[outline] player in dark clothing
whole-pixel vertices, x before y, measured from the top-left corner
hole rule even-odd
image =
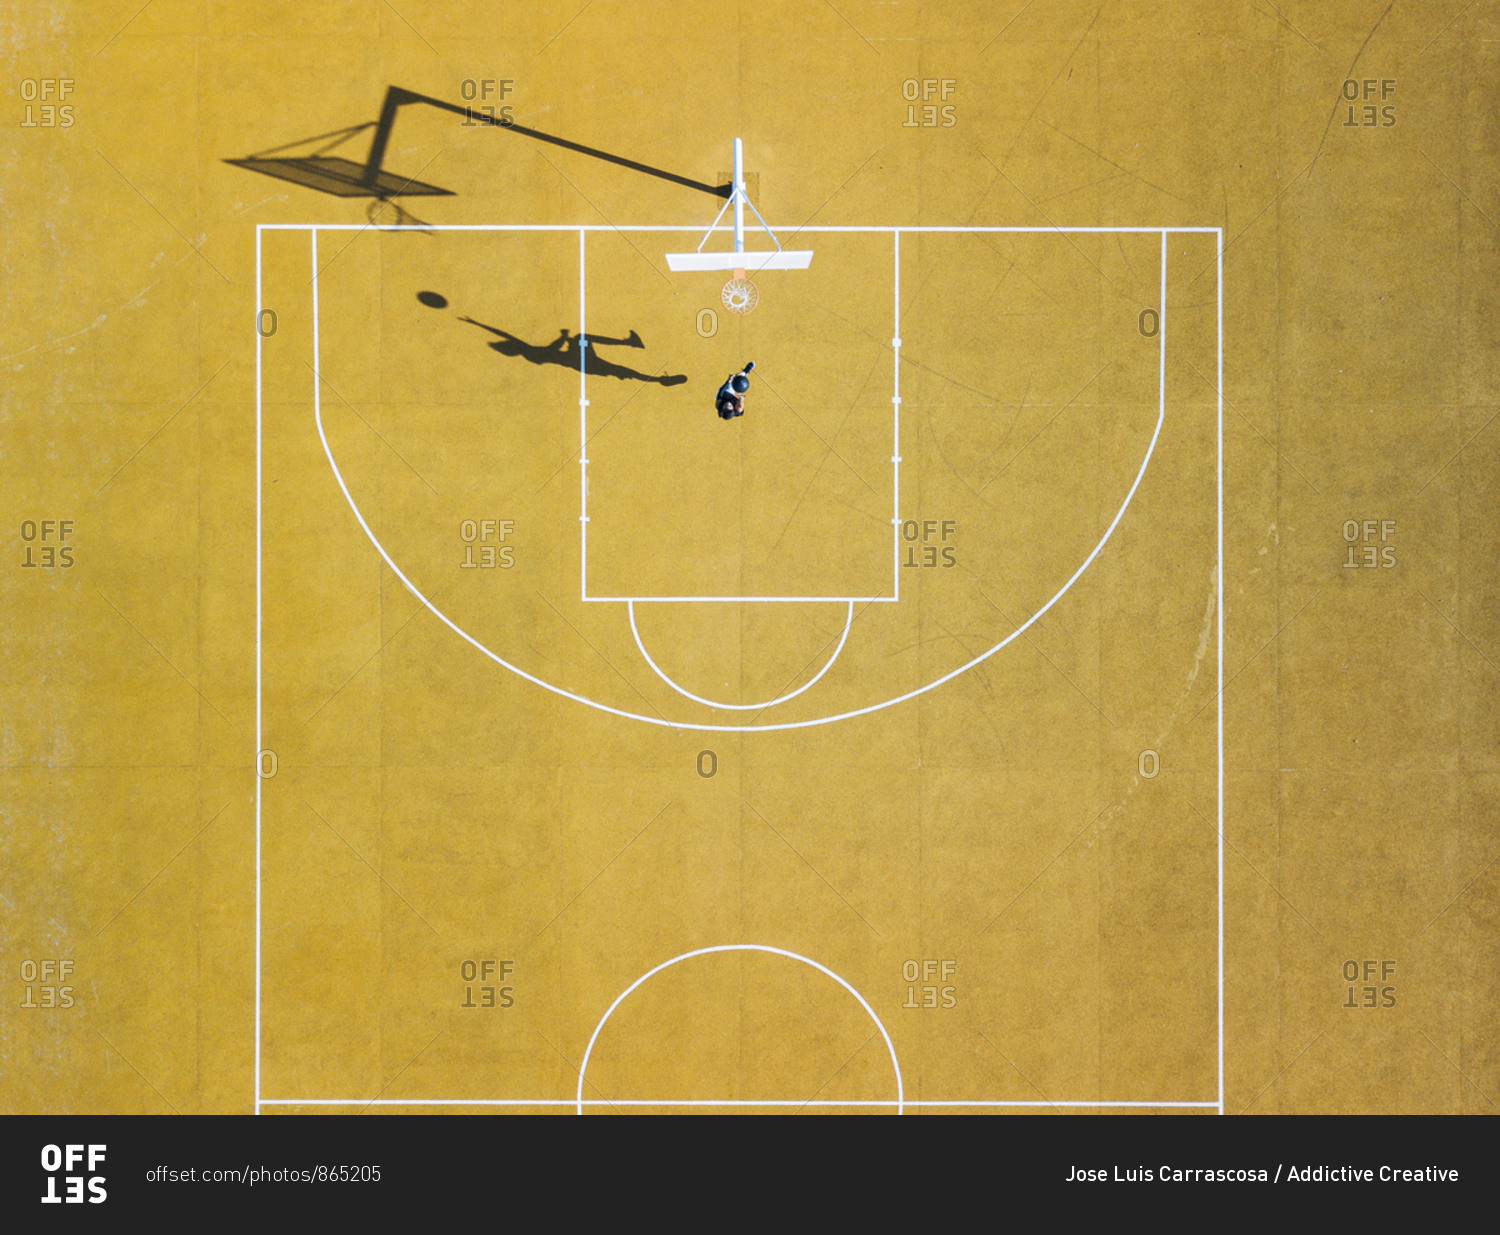
[[[715,404],[719,417],[726,420],[743,415],[744,407],[744,396],[749,387],[749,373],[756,366],[754,361],[747,363],[741,371],[730,376],[716,393]]]

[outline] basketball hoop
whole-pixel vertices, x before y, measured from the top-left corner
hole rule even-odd
[[[747,278],[744,268],[736,268],[733,273],[733,277],[724,284],[721,290],[721,299],[724,306],[729,312],[739,315],[749,314],[758,304],[758,291],[754,283]]]
[[[747,276],[747,271],[807,269],[813,256],[810,250],[785,250],[759,214],[745,189],[741,140],[734,139],[734,173],[729,197],[693,253],[667,253],[666,260],[671,271],[732,271],[732,277],[721,287],[721,301],[728,312],[738,315],[748,314],[757,306],[759,298],[758,289]],[[744,209],[747,205],[777,248],[762,250],[746,250],[745,245]],[[704,245],[712,235],[723,215],[732,206],[734,211],[733,248],[727,251],[704,251]]]

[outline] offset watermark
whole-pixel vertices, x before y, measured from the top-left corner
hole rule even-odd
[[[1385,101],[1396,94],[1397,79],[1347,79],[1342,84],[1341,97],[1346,111],[1343,128],[1391,128],[1397,124],[1396,104]]]
[[[924,79],[911,78],[902,83],[902,96],[906,103],[906,116],[902,123],[903,128],[951,128],[957,125],[956,104],[945,102],[957,92],[958,81],[952,78]]]
[[[952,959],[910,959],[903,962],[901,972],[903,982],[907,984],[906,996],[901,1006],[907,1009],[950,1009],[957,1006],[957,988],[952,982],[956,974],[957,961]]]
[[[19,965],[19,973],[24,986],[19,1006],[24,1009],[71,1009],[75,1004],[71,980],[76,964],[69,958],[25,959]]]
[[[1392,959],[1345,960],[1341,972],[1347,988],[1342,1006],[1346,1009],[1388,1009],[1397,1006],[1396,988],[1392,981],[1397,971],[1397,962]]]
[[[464,519],[459,526],[459,537],[463,547],[463,558],[459,564],[462,569],[511,569],[515,564],[515,546],[504,543],[514,534],[514,520],[499,518]]]
[[[49,569],[54,568],[67,569],[75,564],[75,545],[67,543],[74,537],[76,524],[73,519],[23,519],[19,528],[23,551],[23,557],[19,564],[23,568]]]
[[[1397,525],[1395,519],[1346,519],[1342,526],[1343,539],[1346,545],[1345,569],[1372,568],[1394,568],[1397,564],[1394,540]]]
[[[41,1204],[84,1203],[98,1204],[107,1200],[106,1177],[96,1173],[106,1158],[107,1144],[90,1144],[44,1145],[40,1154],[42,1168],[46,1175],[46,1192],[39,1199]],[[89,1174],[75,1173],[86,1163]],[[59,1195],[58,1189],[59,1181],[63,1185],[66,1195]],[[85,1198],[85,1183],[89,1193]]]
[[[55,78],[24,78],[20,84],[20,96],[23,104],[20,128],[70,128],[75,122],[74,105],[63,101],[74,93],[75,79],[59,77]]]
[[[459,127],[479,127],[483,125],[498,125],[508,128],[514,124],[513,106],[503,102],[513,91],[514,79],[504,78],[466,78],[460,82],[460,94],[467,105]]]
[[[921,521],[907,520],[900,524],[900,536],[906,543],[902,568],[950,568],[957,565],[956,545],[948,543],[956,534],[957,522],[952,519],[930,519]]]
[[[511,960],[484,958],[480,959],[466,959],[459,965],[459,973],[464,985],[464,994],[459,1006],[464,1009],[509,1009],[515,1005],[515,987],[508,982],[515,969],[515,962]]]

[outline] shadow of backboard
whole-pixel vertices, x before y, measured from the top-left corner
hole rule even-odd
[[[348,159],[330,156],[273,158],[255,157],[223,160],[227,163],[339,197],[375,197],[380,199],[402,196],[454,196],[451,190],[377,169],[373,182],[366,177],[366,165]]]
[[[502,129],[718,197],[729,197],[730,185],[715,186],[586,145],[516,124],[509,117],[475,113],[472,109],[391,85],[387,90],[378,121],[364,123],[224,162],[335,196],[376,198],[383,201],[402,196],[454,196],[453,191],[385,171],[382,166],[391,132],[400,109],[413,103],[464,116],[469,123]],[[363,164],[328,153],[366,128],[374,130],[369,152]],[[334,139],[311,153],[291,155],[284,152],[330,139]]]

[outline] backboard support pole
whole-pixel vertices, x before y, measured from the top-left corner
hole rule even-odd
[[[732,198],[734,206],[734,225],[735,253],[744,253],[744,206],[746,195],[743,168],[743,156],[742,139],[735,137],[733,147],[733,177]]]
[[[693,253],[667,253],[668,268],[674,271],[733,271],[736,280],[744,280],[747,271],[807,269],[812,257],[812,250],[795,251],[782,249],[780,242],[749,199],[744,178],[743,143],[737,136],[733,142],[733,168],[729,199],[710,225]],[[713,235],[725,210],[733,207],[733,249],[726,251],[703,251],[703,247]],[[747,205],[776,248],[771,250],[747,250],[745,246],[745,209]]]

